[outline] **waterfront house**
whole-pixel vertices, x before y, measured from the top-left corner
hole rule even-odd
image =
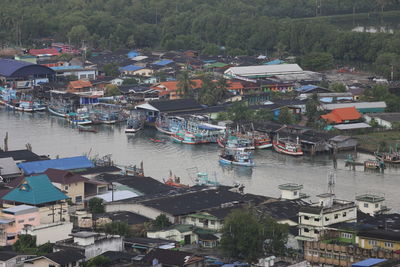
[[[45,266],[64,267],[79,267],[84,262],[85,256],[78,252],[73,250],[62,250],[60,251],[46,254],[41,256],[30,258],[26,260],[24,266],[41,267]]]
[[[329,144],[331,144],[333,148],[337,150],[337,151],[342,150],[355,150],[358,144],[358,140],[357,139],[350,136],[342,135],[338,135],[329,139]]]
[[[123,251],[123,237],[116,235],[111,235],[85,231],[69,234],[73,237],[67,239],[56,242],[54,246],[54,251],[67,250],[72,249],[79,252],[86,257],[87,261],[88,260],[95,257],[107,251]]]
[[[200,256],[197,256],[191,253],[187,252],[171,250],[164,249],[160,249],[156,248],[147,253],[142,260],[143,264],[147,266],[152,266],[159,265],[164,266],[187,267],[200,267],[204,266],[204,258]]]
[[[24,204],[31,205],[39,208],[40,218],[40,223],[47,223],[61,221],[70,221],[67,212],[68,204],[64,201],[69,198],[51,183],[47,175],[42,174],[40,175],[30,176],[23,179],[21,183],[2,198],[7,208],[15,205]]]
[[[356,201],[358,209],[362,212],[371,216],[373,216],[386,213],[390,210],[384,205],[385,198],[382,196],[371,194],[364,194],[360,195],[356,195]]]
[[[32,206],[22,204],[24,205],[19,205],[10,207],[2,210],[0,217],[0,226],[1,230],[0,242],[1,246],[5,246],[14,244],[17,241],[19,233],[20,235],[25,225],[30,225],[35,226],[40,224],[40,219],[39,208]]]
[[[63,158],[47,160],[30,162],[26,162],[18,164],[18,166],[24,173],[26,175],[36,174],[45,172],[46,170],[50,168],[62,170],[66,170],[85,169],[94,167],[93,163],[85,156],[77,156],[75,157]]]
[[[76,81],[71,81],[69,82],[67,92],[72,93],[77,93],[90,92],[92,88],[92,84],[90,81],[84,80],[78,80]]]
[[[130,65],[126,65],[128,66],[121,67],[120,70],[123,74],[131,76],[136,76],[151,77],[154,71],[152,69],[140,66]]]
[[[393,112],[391,113],[372,113],[364,114],[364,118],[366,122],[371,124],[373,121],[377,123],[380,126],[388,129],[392,129],[397,126],[398,128],[400,125],[400,112]]]

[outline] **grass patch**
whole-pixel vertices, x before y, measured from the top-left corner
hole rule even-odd
[[[395,148],[397,144],[400,150],[400,132],[398,129],[397,131],[393,131],[375,132],[365,134],[357,135],[353,136],[358,140],[359,144],[359,148],[369,151],[373,152],[378,150],[383,150],[384,147],[388,151],[390,147]]]

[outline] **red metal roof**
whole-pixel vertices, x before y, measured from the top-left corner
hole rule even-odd
[[[53,48],[49,48],[47,49],[31,49],[29,50],[29,54],[36,56],[43,55],[57,56],[60,55],[59,51],[57,49]]]
[[[345,121],[357,120],[361,118],[361,114],[359,113],[355,107],[349,107],[347,108],[340,108],[332,110],[331,112],[325,115],[322,115],[321,118],[322,118],[328,121],[328,122],[341,123]]]

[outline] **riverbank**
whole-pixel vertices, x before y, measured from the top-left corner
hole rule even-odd
[[[391,147],[395,148],[396,144],[400,144],[400,130],[395,130],[397,131],[392,131],[376,132],[359,135],[353,136],[358,139],[359,145],[359,147],[358,145],[360,151],[367,151],[372,153],[378,150],[382,150],[384,148],[388,149]]]

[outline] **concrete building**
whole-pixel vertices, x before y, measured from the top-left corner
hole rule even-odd
[[[100,233],[81,231],[83,232],[79,232],[71,234],[72,238],[66,239],[55,243],[54,250],[56,251],[72,249],[79,251],[85,256],[87,260],[95,257],[107,251],[123,251],[123,237],[116,235],[98,234]]]
[[[301,193],[302,188],[303,190],[303,185],[292,183],[289,183],[285,184],[279,185],[279,189],[281,190],[281,199],[292,200],[300,199],[301,198],[305,196],[305,195]]]
[[[46,255],[31,258],[25,261],[24,266],[25,267],[77,267],[82,266],[83,261],[86,257],[81,254],[72,250],[67,250],[63,251],[60,251],[46,254]]]
[[[75,76],[80,80],[94,80],[96,79],[98,75],[98,71],[97,69],[92,67],[72,66],[55,66],[57,67],[52,67],[50,68],[56,72],[56,76],[61,77]]]
[[[36,245],[38,246],[44,244],[48,242],[53,243],[68,238],[72,231],[73,223],[69,222],[56,222],[54,223],[42,224],[34,226],[30,225],[26,225],[22,231],[24,234],[28,234],[36,237]]]
[[[198,239],[196,234],[192,231],[196,228],[195,227],[191,225],[182,224],[178,225],[175,225],[165,229],[153,231],[148,231],[147,234],[147,238],[166,239],[178,242],[183,242],[186,244],[190,244],[197,243]]]
[[[357,210],[354,202],[335,199],[335,195],[330,193],[327,193],[318,195],[319,201],[313,205],[301,207],[298,214],[299,224],[299,233],[298,240],[318,240],[320,237],[320,233],[328,226],[342,222],[356,222],[357,218]]]
[[[385,198],[382,196],[375,195],[371,194],[362,194],[364,195],[360,195],[356,196],[357,209],[358,208],[361,212],[371,215],[369,216],[374,216],[377,214],[382,214],[390,210],[385,206],[384,205]]]
[[[234,78],[238,76],[242,77],[253,78],[272,77],[276,75],[289,74],[299,74],[303,73],[303,69],[299,65],[295,64],[282,64],[278,65],[270,65],[248,66],[232,67],[228,69],[224,72],[224,76],[228,78]]]
[[[3,180],[1,181],[5,182],[17,177],[21,175],[22,173],[20,169],[18,167],[16,163],[12,157],[7,157],[9,158],[0,158],[0,176]]]

